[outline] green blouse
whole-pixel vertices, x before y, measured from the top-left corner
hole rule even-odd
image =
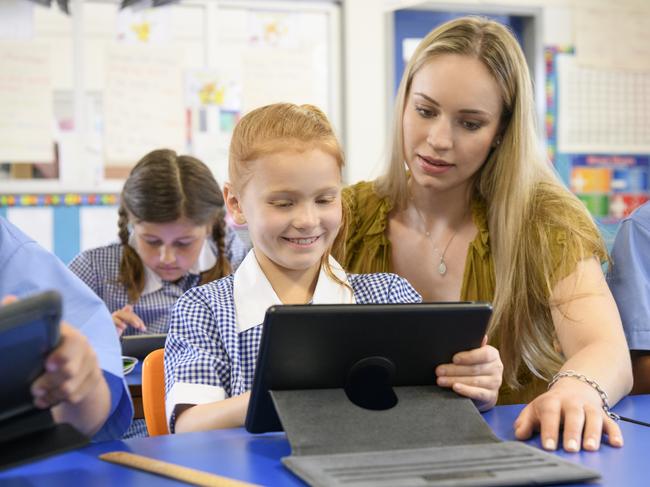
[[[360,182],[343,190],[348,228],[343,255],[334,256],[350,273],[392,272],[391,253],[391,244],[387,235],[388,215],[394,205],[386,198],[380,198],[375,191],[373,182]],[[469,246],[460,294],[460,301],[474,301],[493,302],[495,287],[494,261],[491,254],[486,205],[480,202],[474,202],[472,206],[472,214],[478,233]],[[500,391],[498,404],[527,403],[546,390],[546,382],[536,377],[525,367],[519,373],[521,388],[514,390],[504,384]],[[559,244],[563,239],[558,235],[556,240]],[[558,245],[558,253],[562,252],[562,245]],[[491,342],[498,349],[498,344]]]

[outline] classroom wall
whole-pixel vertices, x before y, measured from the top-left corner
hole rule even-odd
[[[629,26],[632,11],[639,20],[639,30],[650,12],[650,3],[645,0],[501,0],[493,3],[482,0],[447,1],[365,0],[344,0],[339,7],[332,3],[332,8],[340,8],[340,31],[336,26],[327,33],[341,47],[330,54],[339,68],[328,82],[333,86],[334,102],[331,111],[345,147],[347,162],[344,176],[348,183],[375,178],[382,172],[388,152],[389,132],[392,114],[394,72],[392,62],[393,38],[391,16],[395,10],[406,8],[456,10],[476,13],[533,12],[539,16],[542,36],[540,48],[553,59],[541,68],[542,78],[537,78],[538,108],[546,113],[547,103],[558,103],[548,93],[556,89],[556,79],[543,78],[554,65],[554,53],[572,49],[581,42],[578,33],[583,33],[587,7],[608,25],[595,24],[594,28],[602,29],[602,36],[590,38],[591,44],[580,44],[583,60],[599,63],[598,57],[616,56],[610,63],[621,65],[623,69],[638,69],[644,53],[641,49],[628,49],[635,41],[635,30]],[[94,149],[86,147],[76,167],[67,167],[62,173],[60,182],[53,186],[50,182],[0,181],[0,214],[18,223],[66,261],[77,251],[114,239],[115,205],[101,207],[79,203],[51,205],[5,198],[10,194],[34,193],[43,199],[56,193],[65,201],[65,193],[71,193],[70,201],[89,193],[103,194],[115,199],[121,187],[121,180],[104,180],[101,175],[102,162]],[[190,54],[182,59],[185,66],[211,66],[225,54],[219,50],[219,35],[202,24],[195,29],[188,28],[198,22],[198,7],[188,0],[184,14],[173,19],[171,29]],[[52,83],[55,90],[69,89],[78,82],[62,65],[72,62],[73,48],[70,43],[56,39],[69,34],[69,23],[59,16],[41,12],[38,27],[41,37],[52,42],[59,56],[54,66]],[[101,90],[105,79],[97,74],[104,70],[102,58],[93,54],[101,51],[113,33],[105,26],[107,18],[115,15],[114,5],[106,4],[104,15],[96,10],[87,12],[87,20],[97,34],[87,47],[90,54],[82,77],[85,85],[94,90]],[[569,184],[573,154],[560,155],[556,163]],[[295,1],[285,3],[288,10],[320,8],[323,2]],[[539,137],[547,138],[549,121],[558,114],[552,111],[543,115]],[[647,155],[642,149],[633,164],[649,165]],[[219,18],[217,3],[207,2],[212,18]],[[224,165],[213,169],[221,181],[225,178]],[[580,164],[589,165],[593,159],[574,157]],[[72,243],[63,250],[61,244],[67,240]],[[105,230],[97,231],[92,225],[99,224]],[[617,222],[612,219],[610,233]],[[650,72],[650,67],[645,66],[644,74]],[[266,5],[262,0],[254,5]],[[625,30],[617,30],[625,24]]]
[[[345,68],[344,82],[345,102],[343,113],[346,126],[346,148],[348,160],[347,181],[352,182],[376,177],[383,170],[388,149],[388,131],[392,114],[392,87],[389,76],[393,71],[388,49],[392,49],[392,32],[390,26],[390,16],[394,10],[402,8],[436,8],[452,10],[465,10],[475,12],[500,12],[504,7],[537,9],[541,11],[543,23],[543,45],[565,45],[573,43],[573,0],[504,0],[488,3],[482,0],[466,1],[421,1],[389,0],[382,3],[372,0],[350,0],[343,2],[343,29],[345,37],[344,62]],[[612,11],[616,8],[612,0]]]

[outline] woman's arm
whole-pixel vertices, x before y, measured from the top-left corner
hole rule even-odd
[[[597,260],[593,258],[580,262],[575,271],[557,284],[551,297],[551,311],[560,348],[566,359],[561,371],[574,371],[596,382],[607,393],[611,407],[630,391],[632,384],[632,374],[629,354],[618,311]],[[574,377],[565,377],[558,380],[549,391],[537,397],[523,410],[515,423],[515,433],[518,439],[529,438],[533,431],[539,428],[544,448],[554,450],[558,444],[560,424],[563,424],[563,444],[566,451],[577,451],[582,447],[588,450],[598,450],[603,432],[608,435],[609,443],[613,446],[622,446],[623,442],[621,431],[617,424],[603,412],[601,398],[597,390],[589,384]]]
[[[178,433],[194,431],[203,431],[213,429],[219,429],[240,427],[244,425],[250,395],[250,391],[246,393],[219,401],[197,405],[180,405],[176,407],[176,415],[175,432]]]

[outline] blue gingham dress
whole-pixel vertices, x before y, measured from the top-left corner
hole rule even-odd
[[[120,242],[88,250],[81,253],[69,264],[69,268],[102,299],[111,313],[124,307],[129,301],[126,289],[118,280],[120,263],[123,250]],[[198,285],[201,277],[197,274],[187,274],[176,282],[162,281],[162,287],[155,291],[142,295],[133,306],[134,311],[144,322],[147,328],[145,333],[128,326],[123,335],[168,333],[170,311],[179,298],[189,289]],[[234,231],[227,229],[225,244],[225,250],[234,271],[249,251]],[[141,419],[135,419],[123,438],[142,437],[148,436],[145,421]]]
[[[232,275],[192,289],[181,297],[173,309],[165,349],[165,373],[166,393],[170,391],[176,382],[211,386],[223,389],[227,398],[239,395],[251,389],[262,331],[262,323],[239,333],[237,329],[234,299],[234,277]],[[352,274],[347,276],[357,304],[384,303],[421,303],[421,297],[406,280],[394,274],[378,273],[374,274]],[[170,421],[170,431],[174,431],[174,414]]]

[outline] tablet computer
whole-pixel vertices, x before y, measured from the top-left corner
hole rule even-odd
[[[0,397],[0,422],[21,414],[34,408],[30,388],[33,381],[43,373],[45,359],[58,343],[59,337],[59,324],[61,317],[61,296],[55,291],[47,291],[0,307],[0,377],[2,377],[2,393]]]
[[[295,305],[273,306],[267,310],[245,425],[248,432],[257,433],[282,430],[269,390],[345,388],[349,398],[359,405],[354,395],[363,402],[373,392],[363,388],[370,383],[385,380],[389,386],[435,385],[435,366],[450,362],[455,353],[479,347],[486,332],[492,309],[489,303],[455,303],[379,304]],[[373,404],[361,406],[373,409]]]
[[[134,357],[141,360],[145,358],[149,353],[157,349],[164,348],[167,335],[165,334],[141,334],[137,335],[121,336],[122,356]]]

